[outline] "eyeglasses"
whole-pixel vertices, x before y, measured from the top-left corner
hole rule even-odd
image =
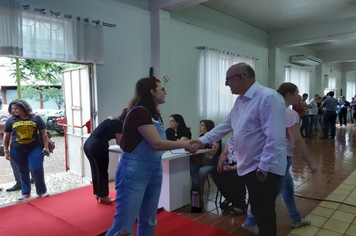
[[[226,77],[225,83],[227,86],[227,84],[230,80],[232,78],[239,75],[243,75],[248,76],[244,73],[237,73],[237,74]]]

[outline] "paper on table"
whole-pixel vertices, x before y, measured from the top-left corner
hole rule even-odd
[[[184,154],[187,153],[185,154],[189,153],[187,150],[186,152],[184,148],[180,148],[182,149],[177,149],[171,150],[171,153],[174,154]]]

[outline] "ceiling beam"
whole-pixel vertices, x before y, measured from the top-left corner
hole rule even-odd
[[[323,63],[332,63],[347,62],[356,61],[356,47],[354,48],[349,48],[337,49],[321,51],[317,51],[316,53],[316,57],[318,57],[322,59],[323,61]]]
[[[355,37],[356,31],[356,17],[351,17],[353,18],[349,18],[330,22],[324,22],[322,23],[295,28],[269,33],[269,47],[285,47],[298,46],[316,43],[325,42],[342,39]]]
[[[207,0],[150,0],[150,11],[162,9],[170,12],[175,11],[177,11],[183,9],[205,2],[209,1]]]
[[[352,72],[356,71],[356,62],[349,62],[345,63],[342,63],[341,66],[341,71],[344,72]]]

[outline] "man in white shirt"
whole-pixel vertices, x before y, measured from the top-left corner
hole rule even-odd
[[[277,188],[280,177],[284,175],[286,167],[285,114],[285,105],[284,98],[274,90],[260,85],[255,79],[255,73],[252,67],[245,63],[240,63],[230,67],[226,74],[226,80],[225,85],[230,87],[232,94],[239,94],[233,108],[225,121],[197,140],[192,141],[201,145],[214,143],[218,141],[233,130],[234,151],[237,153],[237,172],[243,179],[248,189],[252,212],[255,216],[259,229],[259,235],[277,235],[276,228],[276,224],[275,201],[277,193]]]
[[[319,99],[319,94],[314,94],[314,98],[308,104],[310,108],[309,113],[309,125],[308,132],[310,136],[313,132],[313,127],[316,122],[316,118],[318,113],[318,106],[317,102]]]

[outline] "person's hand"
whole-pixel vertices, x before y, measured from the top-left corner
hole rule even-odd
[[[223,168],[224,167],[223,163],[218,162],[217,169],[218,172],[221,173],[224,171]]]
[[[224,166],[223,167],[223,171],[227,172],[236,170],[232,167],[234,166],[226,165]]]
[[[192,144],[196,144],[199,145],[200,148],[199,149],[203,148],[203,146],[202,142],[198,139],[194,139],[190,140],[191,145]]]
[[[50,153],[48,148],[44,147],[42,151],[42,154],[48,156],[49,154]]]
[[[267,177],[268,173],[268,172],[260,170],[262,169],[257,168],[256,171],[256,175],[258,179],[262,182],[264,182]]]
[[[5,151],[5,156],[6,160],[10,161],[11,160],[11,156],[9,151]]]
[[[311,173],[316,173],[317,172],[317,168],[313,163],[309,165],[309,167],[311,171]]]
[[[198,149],[199,150],[200,149],[200,145],[196,143],[190,141],[186,141],[185,150],[191,153],[196,153]]]

